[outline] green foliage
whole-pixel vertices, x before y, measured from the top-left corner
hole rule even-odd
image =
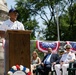
[[[37,29],[40,27],[36,24],[38,24],[36,20],[30,20],[24,23],[26,31],[28,28],[28,30],[32,30],[31,37],[31,39],[35,39],[36,38],[35,35],[36,28]]]
[[[38,37],[39,35],[40,39],[44,39],[45,37],[45,40],[56,41],[58,37],[57,34],[57,20],[58,22],[60,34],[60,40],[63,41],[76,41],[76,34],[75,36],[76,32],[76,0],[16,0],[16,6],[15,8],[19,11],[19,15],[18,20],[20,20],[24,25],[26,30],[32,30],[31,39],[35,39],[36,38],[35,33],[38,29],[39,32]],[[36,47],[36,42],[31,42],[31,53],[35,50],[37,51],[40,56],[40,58],[42,58],[44,54],[43,53],[38,51]],[[37,20],[36,21],[36,16],[39,16],[40,20],[43,20],[41,21],[43,26],[46,26],[46,28],[41,28],[43,29],[39,30],[42,26],[40,24],[40,27],[39,27],[38,23],[39,24]],[[40,37],[41,33],[44,36]]]
[[[36,19],[36,16],[39,16],[42,20],[42,21],[43,26],[46,26],[45,30],[43,27],[42,30],[39,31],[40,32],[39,36],[40,35],[42,34],[43,36],[41,37],[46,39],[44,40],[51,40],[56,41],[58,37],[57,36],[57,21],[59,26],[60,30],[59,28],[60,34],[60,40],[73,40],[71,41],[76,40],[75,37],[76,39],[75,33],[76,35],[75,31],[76,23],[76,12],[75,14],[76,10],[76,3],[75,3],[76,1],[74,0],[16,0],[17,4],[16,2],[16,9],[20,10],[19,11],[19,15],[20,14],[18,19],[24,23],[25,29],[32,30],[33,33],[32,34],[31,39],[35,39],[35,32],[38,28],[38,31],[39,29],[38,23],[39,24]]]
[[[64,33],[64,35],[61,35],[61,38],[62,40],[70,40],[70,41],[76,41],[76,35],[75,34],[76,34],[75,29],[76,28],[76,13],[75,12],[76,12],[76,3],[71,3],[70,6],[68,7],[68,10],[67,13],[65,13],[65,15],[62,15],[62,18],[60,20],[61,20],[61,22],[60,23],[61,23],[61,33]],[[64,26],[64,30],[63,29],[62,26]],[[62,22],[62,23],[61,22]],[[64,31],[65,30],[65,31]],[[66,37],[65,37],[66,36]]]
[[[28,4],[26,0],[16,0],[16,4],[15,8],[17,9],[19,13],[18,20],[20,21],[24,24],[25,30],[32,30],[31,37],[31,39],[36,39],[35,33],[36,29],[39,29],[38,23],[34,17],[32,15],[32,11],[28,8],[30,8],[30,4]]]

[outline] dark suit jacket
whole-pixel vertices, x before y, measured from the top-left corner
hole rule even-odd
[[[60,60],[62,56],[59,56],[58,60],[55,62],[58,64],[60,64]]]
[[[51,65],[52,63],[57,61],[59,56],[57,55],[59,54],[52,54],[50,60],[50,64],[44,64],[44,66],[41,64],[39,65],[37,69],[40,74],[41,72],[41,75],[48,75],[48,74],[51,69]],[[43,64],[44,62],[44,61],[48,55],[49,54],[45,55],[42,61]]]
[[[50,60],[50,64],[48,65],[51,65],[51,63],[56,62],[57,64],[59,56],[58,54],[52,54]],[[48,55],[49,54],[45,55],[42,61],[43,63],[44,61]]]

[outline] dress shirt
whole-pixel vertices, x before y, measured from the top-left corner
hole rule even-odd
[[[4,21],[2,25],[0,26],[0,30],[5,30],[3,31],[10,30],[24,30],[24,27],[22,23],[18,21],[13,22],[9,19],[5,21]]]
[[[48,54],[44,61],[44,64],[50,64],[50,59],[52,54]]]

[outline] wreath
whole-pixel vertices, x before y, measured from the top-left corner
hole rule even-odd
[[[12,75],[17,71],[21,71],[25,73],[27,75],[31,75],[31,73],[29,69],[30,68],[27,68],[22,65],[14,65],[16,66],[12,66],[12,68],[8,71],[8,75]]]

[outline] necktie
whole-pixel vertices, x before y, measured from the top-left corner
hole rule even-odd
[[[44,59],[44,64],[49,64],[50,62],[51,54],[47,55],[47,56],[45,60]]]

